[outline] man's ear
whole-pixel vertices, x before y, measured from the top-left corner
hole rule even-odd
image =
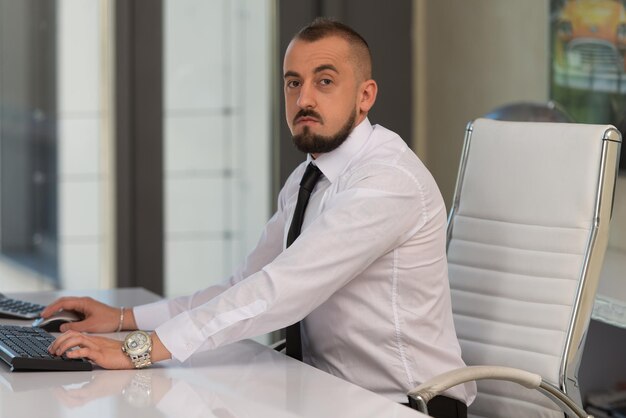
[[[361,113],[367,114],[374,104],[376,99],[377,93],[377,84],[372,78],[363,82],[360,87],[360,95],[358,104],[360,109]]]

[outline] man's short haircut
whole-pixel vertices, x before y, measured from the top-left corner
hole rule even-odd
[[[307,42],[314,42],[328,37],[335,36],[339,37],[347,41],[351,48],[355,61],[356,68],[361,70],[361,75],[364,81],[371,78],[372,69],[372,63],[371,52],[367,43],[363,37],[350,27],[342,23],[330,18],[318,17],[308,25],[300,30],[293,38]]]

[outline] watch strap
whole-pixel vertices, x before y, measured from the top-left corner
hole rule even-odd
[[[150,352],[148,350],[148,352],[138,355],[131,355],[129,356],[135,368],[142,368],[150,366],[152,364]]]

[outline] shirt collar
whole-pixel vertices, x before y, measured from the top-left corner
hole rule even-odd
[[[315,160],[315,165],[321,170],[324,175],[332,184],[343,171],[351,160],[356,155],[366,142],[374,128],[366,117],[360,124],[355,127],[344,142],[336,149],[330,152],[319,155],[317,159],[313,160],[311,156],[307,154],[307,163]]]

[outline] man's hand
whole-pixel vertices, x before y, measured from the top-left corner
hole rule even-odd
[[[83,320],[71,323],[63,324],[60,329],[63,332],[70,330],[86,332],[113,332],[117,330],[120,322],[120,308],[110,306],[95,300],[89,297],[63,297],[50,304],[42,311],[41,316],[45,318],[62,309],[76,311],[84,316]],[[124,314],[124,323],[121,329],[136,329],[136,325],[132,309],[125,309]]]
[[[129,357],[122,352],[122,342],[114,339],[84,334],[73,330],[70,330],[59,336],[51,345],[48,350],[51,354],[59,356],[64,354],[69,358],[85,358],[102,367],[108,369],[133,369],[134,367]]]
[[[108,338],[84,334],[73,330],[70,330],[59,336],[51,345],[48,350],[51,354],[59,356],[65,353],[68,358],[85,358],[103,368],[110,369],[133,369],[134,367],[130,359],[122,350],[122,341],[120,341]],[[151,336],[153,348],[151,354],[152,363],[171,358],[171,354],[165,347],[159,338],[157,334],[153,332]]]

